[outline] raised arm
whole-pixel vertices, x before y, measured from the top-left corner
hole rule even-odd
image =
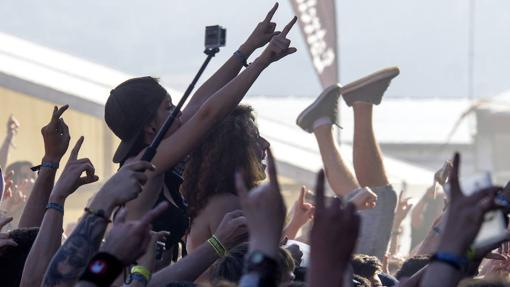
[[[446,222],[446,226],[441,238],[437,253],[432,256],[431,261],[422,279],[420,286],[457,286],[458,282],[465,276],[469,266],[469,261],[466,256],[468,249],[473,242],[479,230],[484,219],[485,213],[496,208],[495,197],[498,188],[491,188],[479,191],[470,196],[466,196],[462,193],[459,182],[459,176],[460,156],[456,153],[453,165],[453,169],[450,176],[450,208]]]
[[[148,286],[165,286],[171,282],[186,281],[194,281],[214,263],[220,256],[208,241],[199,246],[192,252],[174,264],[170,265],[154,274]],[[224,218],[216,230],[215,236],[222,245],[228,250],[241,242],[247,237],[247,232],[246,219],[241,211],[237,210],[225,214]]]
[[[236,55],[232,55],[194,94],[187,106],[183,111],[181,120],[184,122],[188,121],[199,109],[205,101],[234,78],[236,77],[242,68],[244,63],[255,50],[267,44],[274,35],[279,34],[275,31],[276,23],[270,21],[279,6],[277,2],[268,13],[263,21],[259,23],[245,42],[240,46]]]
[[[28,256],[24,268],[20,286],[40,286],[47,267],[51,259],[61,244],[63,227],[63,216],[64,206],[66,198],[82,185],[98,181],[98,177],[94,175],[94,168],[89,159],[78,159],[77,156],[83,142],[83,136],[77,142],[72,152],[64,170],[51,193],[49,203],[44,216],[41,227]],[[86,175],[82,177],[81,176],[85,171]]]
[[[8,120],[7,125],[7,133],[5,138],[0,148],[0,168],[5,170],[7,166],[8,159],[10,147],[13,145],[13,140],[15,136],[17,133],[19,126],[19,122],[15,119],[13,115],[11,115]]]
[[[43,280],[43,286],[72,286],[76,281],[84,269],[91,258],[97,251],[104,234],[113,209],[117,206],[124,204],[128,201],[133,199],[138,195],[147,179],[145,172],[148,169],[154,169],[150,163],[138,161],[126,165],[119,170],[113,177],[109,179],[101,189],[94,197],[79,223],[70,236],[58,250],[52,259]]]
[[[110,286],[117,277],[122,273],[123,267],[132,265],[147,249],[151,238],[150,233],[150,226],[151,222],[161,215],[168,207],[168,203],[163,202],[153,209],[147,212],[143,217],[136,221],[126,221],[127,209],[122,207],[115,219],[113,226],[101,249],[88,263],[85,271],[81,276],[78,286]]]
[[[290,47],[290,41],[286,37],[288,33],[296,21],[295,16],[290,23],[285,27],[281,33],[273,37],[264,52],[244,71],[219,90],[204,103],[193,117],[188,121],[171,136],[165,139],[161,144],[153,161],[156,167],[156,174],[160,174],[172,167],[185,157],[200,141],[214,125],[220,121],[238,105],[257,78],[270,64],[284,57],[297,51],[295,48]]]
[[[60,108],[54,107],[53,113],[50,122],[40,130],[44,140],[45,154],[42,160],[40,171],[22,214],[19,224],[19,228],[28,227],[36,227],[40,226],[43,218],[50,194],[53,188],[56,171],[61,160],[68,148],[70,139],[69,130],[61,116],[70,107],[66,105]]]
[[[173,134],[162,141],[153,160],[156,167],[156,171],[148,174],[150,178],[144,191],[136,201],[131,202],[129,206],[131,218],[137,218],[152,207],[156,203],[158,193],[161,189],[161,181],[156,179],[164,175],[164,172],[173,167],[182,160],[194,149],[213,127],[232,111],[244,97],[251,86],[262,72],[272,63],[281,59],[297,51],[296,49],[290,46],[290,41],[286,37],[288,33],[296,21],[295,16],[290,23],[285,27],[281,33],[273,37],[263,53],[239,75],[224,86],[206,101],[192,118],[186,122]]]
[[[359,233],[360,223],[359,215],[356,214],[356,208],[351,202],[342,207],[342,202],[340,198],[335,198],[330,206],[325,206],[324,195],[324,172],[321,170],[318,175],[316,189],[316,208],[313,227],[311,233],[311,247],[309,271],[307,277],[308,286],[312,287],[323,286],[344,286],[344,275],[349,268],[349,264],[356,242]]]

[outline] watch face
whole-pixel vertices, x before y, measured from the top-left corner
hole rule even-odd
[[[251,257],[251,259],[252,263],[257,264],[261,263],[261,261],[262,263],[265,257],[264,254],[263,254],[260,252],[254,252]]]
[[[100,260],[96,260],[91,264],[89,269],[92,273],[97,274],[101,274],[105,272],[106,268],[107,265],[105,261]]]

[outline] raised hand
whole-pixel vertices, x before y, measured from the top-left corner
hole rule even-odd
[[[150,239],[147,250],[144,255],[137,260],[138,264],[144,266],[152,272],[156,271],[157,261],[157,256],[158,242],[163,242],[167,239],[165,238],[171,234],[167,231],[160,231],[156,232],[154,231],[150,231]]]
[[[351,202],[343,207],[341,198],[334,198],[332,203],[329,207],[325,206],[324,193],[324,172],[322,169],[317,176],[316,193],[316,209],[314,219],[314,224],[311,233],[311,255],[308,282],[310,286],[342,286],[343,273],[350,260],[359,233],[360,219],[356,212],[356,208]]]
[[[409,202],[413,199],[410,197],[404,197],[404,191],[401,191],[399,196],[397,205],[395,213],[395,217],[394,221],[400,224],[405,218],[408,214],[409,212],[412,208],[413,204]]]
[[[267,14],[264,20],[258,24],[254,30],[244,44],[245,47],[251,51],[252,51],[265,45],[270,41],[272,37],[279,34],[281,32],[275,32],[276,27],[276,23],[272,22],[271,21],[279,5],[278,3],[275,3],[271,10]]]
[[[278,182],[276,168],[273,156],[270,150],[268,150],[268,167],[269,183],[258,186],[248,191],[241,172],[237,172],[235,180],[237,190],[242,208],[246,217],[250,234],[250,251],[258,250],[270,257],[276,258],[286,213],[286,208],[280,191],[280,187]]]
[[[96,195],[93,201],[94,203],[101,202],[101,205],[107,205],[106,210],[113,208],[116,206],[124,204],[129,201],[136,198],[142,191],[143,186],[147,181],[147,176],[144,171],[150,170],[154,170],[155,167],[150,162],[144,161],[134,161],[125,165],[104,184]]]
[[[262,60],[265,64],[269,64],[273,62],[277,61],[286,56],[296,52],[298,50],[294,47],[290,47],[291,41],[286,38],[289,32],[297,20],[296,15],[284,28],[279,34],[271,38],[269,44],[263,52],[258,59]]]
[[[234,210],[234,211],[226,213],[216,230],[214,234],[223,245],[228,249],[233,247],[240,243],[245,242],[248,238],[248,231],[247,220],[245,216],[243,215],[243,211],[239,210]]]
[[[449,160],[444,163],[444,164],[434,175],[434,181],[438,183],[442,186],[445,184],[448,179],[448,175],[449,175],[452,169],[452,162]]]
[[[18,132],[18,128],[19,129],[20,125],[19,123],[13,115],[10,115],[10,116],[7,123],[7,137],[10,141]]]
[[[122,262],[127,265],[132,263],[146,252],[148,246],[151,240],[151,236],[150,232],[151,226],[151,222],[161,215],[169,206],[167,202],[163,202],[148,212],[138,221],[130,221],[126,222],[127,211],[126,208],[122,208],[115,219],[113,226],[101,249],[101,250],[109,253],[113,255]]]
[[[84,140],[83,136],[79,138],[71,152],[70,156],[66,165],[50,196],[50,202],[63,203],[65,199],[81,186],[95,182],[99,180],[98,176],[95,175],[95,169],[91,161],[87,158],[78,159],[78,155]],[[84,176],[81,175],[85,172]]]
[[[299,196],[292,208],[290,212],[290,220],[288,224],[285,228],[285,234],[288,239],[294,239],[296,236],[300,228],[307,223],[313,218],[315,210],[315,206],[313,204],[305,202],[305,196],[308,191],[305,186],[302,186],[300,192]]]
[[[55,163],[59,163],[61,159],[67,150],[69,145],[70,140],[70,136],[68,127],[60,116],[69,108],[68,104],[58,108],[55,105],[50,122],[45,126],[41,130],[42,135],[44,140],[45,154],[43,161],[51,162]]]
[[[377,196],[371,189],[367,187],[363,187],[350,200],[355,206],[358,209],[366,209],[375,208],[377,201]]]
[[[486,212],[496,208],[495,200],[495,195],[502,188],[493,187],[479,191],[469,196],[464,195],[461,189],[459,181],[460,155],[456,153],[453,161],[453,165],[449,180],[450,186],[450,205],[443,236],[439,248],[440,251],[447,251],[459,255],[464,255],[467,250],[474,240],[481,226]]]

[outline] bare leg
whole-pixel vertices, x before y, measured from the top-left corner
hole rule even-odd
[[[332,132],[332,125],[322,125],[313,130],[313,132],[317,140],[325,170],[325,173],[329,183],[334,192],[339,196],[344,196],[354,190],[359,188],[360,186],[350,170],[345,164],[335,144]]]
[[[384,186],[389,184],[388,178],[387,178],[379,145],[376,141],[373,130],[372,121],[372,111],[373,105],[369,103],[357,102],[353,104],[354,114],[354,131],[353,154],[353,159],[355,172],[360,185],[373,187]]]

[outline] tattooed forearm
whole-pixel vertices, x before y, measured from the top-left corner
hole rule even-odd
[[[72,286],[77,280],[89,261],[98,249],[106,229],[107,223],[104,219],[88,213],[85,213],[80,222],[70,236],[59,249],[52,259],[44,278],[43,282],[43,286]]]

